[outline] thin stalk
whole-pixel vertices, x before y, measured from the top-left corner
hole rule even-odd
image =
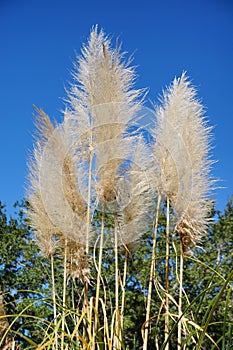
[[[87,218],[86,227],[86,246],[85,250],[86,256],[86,262],[88,265],[89,253],[89,239],[90,221],[90,217],[91,197],[91,190],[92,170],[93,153],[92,148],[92,134],[91,132],[91,137],[90,156],[89,165],[88,184],[88,188],[87,209],[87,215],[86,220]],[[88,296],[88,282],[84,280],[84,311],[87,315],[88,323],[88,327],[87,334],[88,332],[90,339],[91,337],[91,310],[88,310],[89,303]]]
[[[166,252],[165,271],[165,326],[164,330],[165,334],[165,342],[167,341],[165,349],[165,350],[169,350],[169,343],[167,340],[169,335],[169,299],[168,295],[169,289],[169,256],[170,236],[170,212],[169,199],[167,196],[167,201],[166,220]]]
[[[65,349],[64,348],[64,340],[65,322],[65,315],[66,299],[66,295],[67,277],[67,239],[65,239],[64,254],[64,263],[63,280],[63,302],[62,315],[61,332],[62,330],[61,337],[61,350]]]
[[[122,292],[121,309],[121,315],[120,313],[121,319],[121,331],[122,333],[123,332],[124,319],[124,315],[125,299],[125,294],[126,278],[127,274],[128,256],[129,252],[127,247],[125,247],[125,252],[124,269],[123,275],[122,288]],[[121,332],[121,335],[120,341],[122,341],[122,334]]]
[[[76,280],[73,280],[71,286],[71,290],[72,306],[73,310],[75,310],[75,306],[77,310],[79,310],[79,306],[77,304],[77,308],[75,305],[75,287],[77,290],[77,287],[75,281]],[[76,326],[79,322],[80,317],[78,316],[78,312],[76,312],[74,316],[75,320],[75,324]],[[79,341],[77,336],[76,342],[77,340],[77,344]],[[65,349],[66,350],[67,350],[68,344],[67,345]],[[74,334],[73,332],[72,336]],[[71,260],[72,262],[72,257]],[[78,335],[78,333],[76,334]]]
[[[183,253],[182,244],[180,244],[180,267],[179,286],[179,295],[178,312],[178,316],[179,320],[178,327],[178,336],[177,340],[178,340],[177,350],[181,350],[182,336],[182,300],[183,282]]]
[[[152,254],[150,270],[150,275],[148,289],[147,303],[146,312],[145,328],[144,335],[143,346],[143,350],[147,350],[148,340],[149,327],[150,313],[151,300],[152,292],[153,279],[155,271],[155,259],[156,253],[157,235],[158,225],[159,211],[161,199],[161,197],[159,194],[158,198],[156,211],[153,238]]]
[[[58,345],[57,328],[56,329],[57,322],[57,318],[56,301],[56,295],[55,284],[54,267],[54,258],[52,253],[50,257],[51,264],[51,268],[52,286],[52,293],[53,307],[54,317],[55,335],[55,349],[58,350]]]
[[[120,324],[119,315],[119,277],[118,258],[118,242],[117,225],[116,208],[116,204],[115,202],[114,219],[114,236],[115,245],[114,249],[115,253],[115,309],[116,325],[114,339],[114,348],[119,349],[120,349],[120,345],[119,341],[120,331],[119,322]]]
[[[98,314],[98,308],[100,289],[101,271],[102,262],[103,248],[104,231],[105,217],[105,209],[103,205],[102,214],[101,231],[100,240],[99,257],[98,270],[97,279],[96,296],[95,305],[96,311]]]
[[[92,169],[93,154],[92,149],[92,135],[91,133],[91,137],[90,156],[89,165],[88,184],[88,189],[87,208],[87,214],[86,218],[87,222],[86,223],[86,249],[85,247],[86,258],[88,261],[89,247],[89,240],[90,220],[90,216],[91,196],[91,189]],[[86,280],[84,283],[84,296],[85,300],[84,304],[87,308],[88,302],[88,283]]]
[[[117,228],[116,209],[115,212],[115,306],[116,310],[119,310],[119,279],[118,262],[118,238],[117,231],[116,226]]]
[[[92,148],[92,135],[91,133],[91,137],[90,154],[89,166],[88,183],[88,190],[87,207],[87,221],[86,226],[87,224],[86,233],[86,253],[88,259],[89,249],[89,238],[90,220],[90,215],[91,197],[91,188],[92,170],[93,153]]]
[[[98,266],[97,279],[96,293],[95,304],[95,326],[93,338],[93,350],[95,349],[95,334],[97,330],[98,318],[98,309],[99,301],[100,289],[101,271],[102,264],[103,246],[104,234],[105,216],[105,205],[103,205],[102,209],[102,213],[101,232],[100,239],[99,258]]]

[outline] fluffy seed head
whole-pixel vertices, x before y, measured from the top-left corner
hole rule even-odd
[[[202,106],[196,97],[196,91],[191,85],[184,73],[179,79],[175,79],[172,84],[164,94],[163,101],[163,105],[157,109],[157,115],[158,127],[155,134],[156,142],[154,148],[154,153],[161,170],[161,175],[159,191],[169,197],[171,201],[178,218],[176,230],[180,235],[184,251],[189,246],[195,246],[205,232],[208,224],[208,217],[210,204],[207,199],[212,183],[209,175],[211,162],[209,159],[210,139],[210,129],[207,125],[205,120]]]
[[[73,74],[74,82],[69,93],[71,108],[79,120],[81,112],[86,111],[89,117],[89,124],[91,131],[91,145],[96,158],[96,191],[99,202],[110,202],[116,198],[117,190],[118,168],[127,155],[127,150],[124,150],[121,145],[121,139],[124,131],[129,120],[133,117],[140,107],[141,103],[140,98],[142,91],[133,88],[135,75],[133,67],[130,67],[128,62],[123,61],[123,54],[121,54],[119,48],[111,49],[111,43],[109,39],[102,30],[100,32],[96,26],[91,32],[89,40],[87,44],[83,46],[82,55],[77,58],[77,63]]]

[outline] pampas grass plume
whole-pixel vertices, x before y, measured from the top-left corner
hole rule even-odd
[[[207,199],[212,185],[212,181],[210,175],[211,162],[209,158],[210,142],[210,133],[211,129],[207,126],[204,115],[202,106],[196,97],[196,92],[187,78],[184,72],[181,77],[177,79],[175,78],[172,84],[164,93],[161,106],[157,109],[157,128],[154,135],[156,140],[154,148],[154,153],[157,161],[160,167],[160,179],[158,189],[160,193],[164,194],[170,199],[178,219],[177,218],[176,230],[180,235],[184,251],[191,246],[195,246],[199,241],[207,229],[210,203]]]

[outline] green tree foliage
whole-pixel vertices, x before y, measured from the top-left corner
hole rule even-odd
[[[27,319],[25,322],[24,314],[34,317],[41,317],[50,318],[51,311],[46,304],[41,303],[41,300],[49,296],[50,298],[50,293],[48,293],[50,287],[49,274],[49,267],[47,261],[39,254],[39,250],[34,242],[32,233],[25,218],[23,210],[25,203],[16,203],[15,206],[17,210],[15,217],[8,219],[5,206],[1,204],[0,209],[0,240],[1,244],[0,259],[0,288],[6,302],[5,309],[7,314],[17,315],[21,314],[21,317],[17,317],[16,321],[13,321],[15,317],[9,318],[9,323],[14,322],[12,329],[15,331],[19,330],[22,335],[27,334],[27,336],[35,336],[36,330],[34,319]]]

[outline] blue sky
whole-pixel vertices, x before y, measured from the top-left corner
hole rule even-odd
[[[0,200],[5,203],[11,212],[13,203],[23,198],[27,171],[27,157],[32,146],[33,120],[33,104],[43,109],[52,118],[61,120],[64,107],[65,90],[71,78],[72,63],[75,57],[75,52],[79,53],[82,42],[85,42],[93,25],[97,24],[109,34],[123,42],[123,49],[134,56],[134,63],[137,67],[138,78],[136,83],[138,87],[149,87],[149,99],[156,101],[163,88],[170,84],[174,77],[179,75],[185,70],[198,90],[211,125],[214,125],[213,158],[219,161],[214,166],[213,175],[221,179],[220,186],[225,187],[216,191],[215,196],[218,208],[222,210],[233,192],[233,164],[232,160],[233,142],[233,2],[229,0],[190,0],[119,1],[37,0],[0,0],[0,111],[1,115],[0,140],[1,157],[0,188]]]

